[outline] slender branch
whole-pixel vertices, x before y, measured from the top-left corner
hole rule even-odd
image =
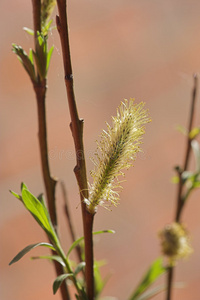
[[[35,41],[37,38],[37,33],[38,31],[41,32],[41,0],[32,0],[33,14],[33,19],[34,33]]]
[[[195,108],[196,100],[197,89],[198,81],[197,75],[195,73],[194,78],[194,85],[192,93],[192,97],[191,108],[189,121],[188,126],[188,136],[191,130],[192,130],[194,117]],[[191,140],[189,136],[188,137],[187,144],[187,148],[186,153],[184,165],[184,170],[186,170],[188,166],[189,161],[189,157],[191,149]]]
[[[194,116],[196,99],[197,90],[198,80],[197,75],[194,75],[194,85],[192,93],[191,105],[189,121],[188,126],[188,133],[186,150],[183,167],[184,166],[182,170],[178,170],[179,174],[179,182],[177,200],[177,207],[176,214],[175,218],[176,222],[179,222],[184,204],[183,193],[183,182],[181,177],[182,173],[188,169],[189,159],[190,159],[191,147],[191,139],[189,135],[193,125]]]
[[[34,86],[36,96],[37,100],[38,118],[39,131],[38,134],[40,150],[41,158],[42,169],[44,182],[47,195],[48,204],[50,216],[54,227],[57,227],[57,217],[56,213],[55,196],[55,189],[57,181],[57,180],[51,177],[48,159],[47,137],[46,120],[45,98],[46,90],[46,84],[44,80],[40,85]]]
[[[167,278],[167,293],[166,300],[171,300],[172,286],[174,272],[173,272],[174,270],[172,266],[171,265],[168,269]]]
[[[49,211],[52,222],[55,229],[57,232],[57,218],[55,200],[55,189],[57,180],[51,176],[50,171],[48,157],[47,135],[46,120],[45,97],[46,99],[46,79],[41,80],[38,74],[38,81],[32,84],[35,92],[37,101],[38,123],[38,127],[39,129],[38,134],[40,151],[42,170],[46,193]],[[41,32],[41,0],[32,0],[33,10],[34,33],[35,41],[35,50],[38,46],[37,35],[37,31]],[[68,289],[66,284],[62,284],[61,288],[62,300],[70,300]],[[59,263],[55,261],[54,264],[57,276],[63,274],[63,268]],[[56,254],[53,252],[52,250],[52,254]]]
[[[73,82],[73,78],[70,53],[68,30],[67,16],[66,9],[67,9],[66,0],[57,0],[59,16],[56,17],[57,27],[60,37],[62,49],[63,56],[63,60],[65,76],[65,83],[67,91],[68,100],[70,113],[71,117],[71,122],[70,126],[71,128],[75,146],[76,156],[76,165],[74,169],[77,181],[79,187],[82,211],[84,233],[85,243],[86,279],[87,293],[89,300],[93,300],[94,296],[94,285],[93,262],[93,243],[92,232],[94,216],[87,211],[86,206],[84,202],[84,198],[88,199],[88,190],[86,168],[84,153],[83,140],[83,120],[79,119],[75,98],[74,91]]]
[[[61,186],[63,197],[65,204],[64,209],[65,207],[65,212],[67,217],[68,225],[70,232],[73,243],[76,239],[76,235],[74,230],[74,226],[73,226],[70,212],[69,207],[69,205],[66,189],[63,181],[61,181]],[[79,245],[77,245],[75,249],[76,249],[77,255],[78,258],[80,262],[82,261],[81,254],[81,249]]]
[[[185,203],[183,195],[184,185],[182,178],[182,173],[188,169],[188,167],[191,151],[191,139],[189,135],[189,134],[192,129],[194,117],[195,107],[196,98],[198,81],[197,75],[194,75],[194,85],[192,93],[191,105],[189,121],[188,126],[188,133],[186,151],[184,160],[183,169],[178,168],[176,169],[178,173],[179,180],[177,196],[177,205],[175,218],[175,222],[180,223],[181,216]],[[167,283],[167,293],[166,300],[171,300],[172,289],[172,285],[174,273],[174,267],[172,266],[168,268]]]

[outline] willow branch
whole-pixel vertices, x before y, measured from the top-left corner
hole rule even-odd
[[[67,15],[66,8],[67,10],[66,0],[57,0],[58,10],[59,14],[56,18],[57,27],[60,37],[62,49],[64,70],[65,74],[65,83],[67,92],[71,121],[70,125],[74,141],[76,154],[76,165],[74,169],[75,174],[79,188],[80,192],[80,196],[82,211],[84,233],[85,243],[85,251],[86,271],[85,269],[87,291],[88,299],[91,300],[94,298],[94,285],[93,262],[93,243],[92,232],[94,215],[90,214],[87,210],[84,202],[84,198],[88,199],[88,190],[86,168],[84,152],[83,139],[83,120],[79,118],[75,98],[74,90],[72,69],[70,53],[68,30]]]
[[[183,169],[179,170],[181,169],[178,170],[179,182],[177,200],[177,206],[175,220],[177,222],[181,221],[180,220],[181,215],[183,207],[185,203],[183,199],[183,182],[181,177],[182,173],[188,169],[188,166],[190,158],[191,148],[191,139],[189,135],[189,134],[192,129],[194,118],[195,107],[197,90],[198,79],[196,75],[194,75],[194,85],[192,93],[191,105],[189,121],[188,126],[188,133],[187,140],[186,151],[183,165]]]
[[[45,186],[46,196],[47,194],[47,200],[50,216],[54,227],[57,232],[57,218],[55,200],[55,189],[57,180],[51,176],[50,171],[48,157],[48,150],[46,120],[46,110],[45,106],[46,94],[46,79],[43,80],[42,81],[38,75],[38,81],[32,84],[34,89],[37,101],[38,125],[39,131],[38,129],[38,134],[40,151],[42,170],[43,178]],[[35,50],[38,46],[37,35],[37,31],[41,32],[41,0],[32,0],[33,10],[34,31],[35,43]],[[70,300],[70,297],[68,291],[67,285],[63,284],[61,287],[62,300]],[[59,263],[55,261],[54,264],[57,276],[63,274],[63,268]],[[52,250],[52,254],[56,254],[53,252]]]
[[[183,198],[183,192],[184,184],[182,178],[182,173],[188,169],[189,159],[190,161],[191,147],[191,139],[189,135],[189,134],[192,129],[194,118],[195,107],[197,90],[198,79],[196,75],[194,75],[194,85],[192,93],[191,104],[190,114],[188,126],[188,135],[187,140],[186,151],[183,165],[183,169],[177,167],[177,171],[179,179],[178,189],[177,196],[177,205],[175,218],[175,222],[179,223],[181,218],[181,216],[185,203],[184,199]],[[172,285],[174,273],[174,267],[170,266],[168,270],[167,279],[167,293],[166,300],[171,300],[172,289]]]
[[[65,212],[67,219],[71,237],[73,243],[77,238],[74,230],[74,227],[72,223],[71,214],[69,208],[69,203],[66,190],[64,183],[64,182],[61,181],[61,186],[64,202],[65,204],[64,209],[65,207]],[[82,261],[81,254],[81,249],[79,245],[77,245],[75,249],[77,254],[77,256],[80,262]]]

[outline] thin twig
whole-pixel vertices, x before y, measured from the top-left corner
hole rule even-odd
[[[182,196],[183,188],[183,182],[181,178],[182,173],[188,169],[189,159],[190,161],[191,145],[191,139],[189,135],[190,132],[192,128],[193,124],[195,108],[196,99],[197,89],[198,80],[197,75],[194,75],[194,85],[192,93],[191,105],[189,121],[188,126],[188,130],[187,143],[185,156],[184,160],[183,169],[178,171],[179,173],[179,183],[177,201],[177,207],[175,219],[176,222],[179,222],[184,204],[184,201]]]
[[[177,196],[177,205],[175,218],[175,222],[180,223],[181,216],[185,203],[184,199],[183,198],[183,192],[184,184],[182,178],[182,173],[188,169],[189,159],[190,161],[191,147],[191,139],[189,135],[193,125],[196,98],[198,81],[197,75],[194,75],[194,87],[192,93],[191,105],[189,121],[188,126],[188,133],[186,151],[184,160],[183,169],[179,168],[176,168],[178,174],[179,180]],[[167,277],[167,293],[166,300],[171,300],[172,290],[172,285],[174,273],[174,267],[169,267]]]
[[[65,207],[65,212],[67,217],[68,225],[70,231],[71,237],[73,242],[77,239],[76,236],[74,229],[74,227],[72,223],[71,214],[70,215],[69,204],[66,189],[63,181],[61,181],[61,188],[63,196],[63,197],[65,204],[64,209]],[[77,256],[80,262],[82,261],[81,254],[81,249],[79,245],[77,245],[75,249],[77,253]]]
[[[54,227],[57,233],[57,218],[55,200],[55,189],[57,180],[51,176],[50,171],[48,157],[47,135],[46,120],[46,111],[45,107],[46,93],[46,79],[41,81],[38,75],[38,82],[33,84],[33,86],[36,96],[37,101],[38,123],[38,127],[39,129],[38,134],[40,151],[42,170],[45,187],[46,192],[49,211],[52,222]],[[32,0],[33,8],[34,33],[35,39],[35,50],[38,46],[37,35],[37,31],[41,32],[41,0]],[[66,284],[62,284],[61,288],[62,300],[70,300],[68,289]],[[55,261],[54,264],[56,271],[57,276],[63,274],[63,268],[59,263]],[[56,254],[53,252],[52,250],[52,254]]]
[[[85,272],[86,276],[86,283],[88,299],[93,300],[94,296],[94,284],[93,261],[93,241],[92,232],[94,215],[90,214],[87,210],[84,202],[84,198],[88,199],[88,190],[86,168],[84,153],[83,140],[83,120],[79,119],[74,93],[73,80],[70,52],[68,32],[67,14],[66,9],[67,9],[66,0],[57,0],[59,16],[56,17],[57,28],[59,33],[61,42],[63,57],[63,61],[65,76],[65,83],[67,91],[68,100],[70,113],[71,117],[71,122],[70,126],[71,128],[75,146],[76,156],[76,165],[74,169],[77,181],[79,187],[82,211],[84,233],[85,245],[85,254],[86,268]]]

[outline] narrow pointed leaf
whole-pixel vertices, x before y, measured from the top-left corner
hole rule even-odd
[[[26,189],[24,188],[22,191],[22,196],[23,202],[25,206],[33,216],[38,223],[45,231],[49,236],[51,238],[53,237],[55,240],[55,232],[51,223],[50,219],[48,218],[46,206],[45,208],[42,203],[32,194]]]
[[[61,257],[56,255],[46,255],[44,256],[38,256],[32,257],[30,258],[34,260],[37,259],[46,259],[51,261],[53,260],[59,262],[63,267],[67,267],[66,266]]]
[[[193,140],[191,143],[192,148],[195,156],[196,164],[196,171],[200,173],[200,146],[198,142],[196,141],[198,140]]]
[[[75,241],[74,241],[69,250],[67,254],[67,257],[69,257],[69,255],[74,248],[82,241],[84,240],[84,237],[82,237],[80,238]],[[115,231],[113,230],[100,230],[102,231],[93,232],[93,235],[95,235],[103,233],[115,233]]]
[[[11,190],[10,189],[10,193],[15,196],[15,197],[21,201],[22,201],[22,197],[18,194]]]
[[[29,34],[33,36],[34,35],[34,31],[32,29],[25,27],[23,27],[23,30],[27,32]]]
[[[48,243],[35,243],[37,244],[32,244],[26,247],[15,256],[9,264],[10,265],[11,265],[16,262],[20,260],[24,255],[33,249],[39,246],[44,246],[49,248],[55,251],[55,248],[53,247],[54,246]]]
[[[147,300],[151,299],[166,289],[166,285],[164,285],[156,287],[142,295],[137,298],[137,300]]]
[[[32,64],[34,64],[33,57],[33,50],[31,48],[29,51],[29,58]]]
[[[86,263],[84,262],[82,262],[78,264],[74,272],[75,277],[79,272],[83,270],[83,268],[85,268]]]
[[[47,55],[46,70],[46,76],[48,71],[51,58],[54,48],[54,46],[52,46],[49,51]]]
[[[167,268],[163,267],[163,259],[161,258],[157,258],[159,259],[155,260],[148,270],[144,277],[136,289],[133,294],[129,299],[130,300],[138,300],[138,298],[141,294],[145,292],[148,287],[161,275],[167,270],[165,269]]]
[[[55,294],[61,285],[64,280],[66,280],[66,279],[74,276],[73,273],[69,273],[67,274],[63,274],[57,277],[53,284],[53,293]]]
[[[189,137],[191,140],[197,137],[200,132],[200,127],[196,127],[192,129],[189,134]]]

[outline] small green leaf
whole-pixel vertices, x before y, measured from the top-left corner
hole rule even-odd
[[[159,258],[152,263],[154,264],[152,264],[144,277],[141,282],[136,289],[133,294],[129,299],[130,300],[138,300],[138,298],[141,294],[145,292],[148,287],[162,274],[167,270],[165,269],[167,268],[163,267],[163,259],[161,258]]]
[[[85,268],[86,263],[84,262],[82,262],[78,264],[74,272],[75,277],[79,272],[83,270],[83,268]]]
[[[199,188],[200,186],[200,181],[197,181],[193,183],[193,188]]]
[[[23,189],[27,189],[28,191],[28,189],[27,185],[23,182],[21,184],[21,192]]]
[[[31,48],[29,51],[29,58],[32,64],[34,64],[33,57],[33,50]]]
[[[177,176],[173,176],[171,179],[172,183],[176,184],[179,183],[179,177]]]
[[[57,243],[57,237],[50,219],[47,209],[43,203],[42,203],[32,194],[24,187],[22,189],[22,199],[24,204],[27,209],[32,215],[38,223],[44,230],[48,235],[50,239]]]
[[[189,179],[191,179],[191,181],[194,176],[194,173],[190,171],[184,171],[181,175],[181,177],[183,181],[184,182]]]
[[[27,32],[28,34],[33,36],[34,35],[34,31],[32,29],[25,27],[23,27],[23,30]]]
[[[9,264],[10,265],[11,265],[16,262],[20,260],[23,256],[31,250],[39,246],[44,246],[49,248],[55,251],[55,248],[53,247],[54,246],[48,243],[35,243],[37,244],[32,244],[26,247],[15,256]]]
[[[51,58],[54,48],[54,46],[52,46],[48,52],[47,56],[46,69],[46,76],[48,71]]]
[[[103,280],[101,273],[100,272],[100,267],[106,264],[105,261],[95,261],[94,264],[94,273],[95,289],[95,296],[98,300],[99,298],[99,297],[103,289],[108,281],[110,277],[110,275],[106,276]]]
[[[142,295],[137,298],[137,300],[147,300],[152,298],[160,293],[166,289],[166,285],[163,285],[156,287]]]
[[[74,276],[73,273],[69,273],[67,274],[63,274],[57,277],[53,284],[53,292],[55,295],[57,291],[61,285],[64,280],[66,280],[66,279]]]
[[[10,189],[10,193],[15,196],[15,197],[21,201],[22,201],[22,197],[18,194],[11,190]]]
[[[53,260],[59,262],[63,267],[67,267],[66,266],[61,257],[56,255],[46,255],[44,256],[38,256],[32,257],[30,258],[34,260],[37,259],[46,259],[51,261]]]
[[[37,80],[36,78],[34,66],[31,60],[27,54],[23,49],[22,47],[15,44],[12,44],[13,48],[13,52],[17,55],[19,59],[29,76],[32,81],[36,82]]]
[[[67,254],[67,259],[69,256],[69,255],[74,248],[82,241],[84,240],[84,237],[82,237],[80,238],[75,241],[74,241],[69,250]],[[102,231],[93,232],[93,235],[101,234],[102,233],[115,233],[115,231],[113,230],[100,230]]]
[[[200,172],[200,146],[198,142],[196,141],[198,140],[193,140],[191,143],[191,144],[194,154],[196,162],[196,170],[199,174]]]
[[[200,132],[200,127],[196,127],[192,129],[189,134],[189,137],[191,140],[197,137]]]

